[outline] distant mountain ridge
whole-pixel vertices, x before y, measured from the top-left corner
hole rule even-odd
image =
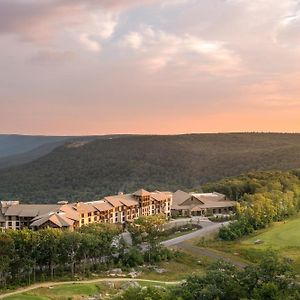
[[[58,136],[39,136],[23,135],[19,135],[15,134],[9,135],[0,134],[0,158],[5,157],[26,153],[46,144],[51,143],[62,142],[72,138],[69,136],[62,137]]]
[[[117,138],[124,135],[114,135],[92,136],[42,136],[20,135],[0,135],[0,169],[12,167],[31,162],[32,161],[48,154],[56,148],[66,143],[77,142],[88,142],[96,139]]]
[[[55,149],[50,153],[29,163],[6,170],[0,170],[0,199],[14,199],[19,198],[24,202],[43,202],[54,203],[59,200],[80,201],[99,199],[105,195],[114,194],[120,191],[130,192],[142,187],[151,190],[157,189],[174,191],[178,189],[191,190],[198,189],[202,184],[218,180],[225,177],[238,175],[249,171],[260,170],[288,170],[300,167],[300,134],[235,133],[230,134],[201,134],[157,136],[122,136],[122,138],[112,138],[97,139],[85,144],[74,145],[66,144]]]

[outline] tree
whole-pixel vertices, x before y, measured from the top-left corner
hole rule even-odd
[[[172,299],[168,290],[163,288],[158,288],[152,287],[142,288],[138,287],[136,288],[130,288],[126,290],[120,295],[113,297],[113,300],[170,300]],[[177,296],[176,299],[178,299]]]
[[[72,232],[66,231],[60,236],[61,240],[60,245],[63,250],[64,251],[61,251],[59,255],[60,263],[63,264],[69,264],[71,267],[71,274],[73,278],[75,274],[75,267],[76,261],[80,261],[81,257],[80,254],[81,254],[79,250],[80,250],[82,239],[82,235],[78,232]]]
[[[37,248],[38,258],[37,258],[40,266],[48,265],[50,277],[53,281],[55,265],[59,262],[59,255],[62,250],[60,243],[61,241],[62,231],[58,229],[48,228],[47,229],[43,229],[37,232],[39,242]]]
[[[13,257],[14,246],[14,242],[10,235],[9,235],[5,233],[0,233],[0,286],[5,286],[6,284],[8,273],[10,269],[9,267]]]
[[[239,283],[239,271],[232,265],[224,261],[218,261],[210,266],[205,276],[190,276],[182,286],[177,290],[173,293],[180,296],[184,300],[215,300],[213,299],[225,300],[229,299],[236,300],[243,298],[244,292],[242,288]]]
[[[159,248],[159,244],[158,240],[159,234],[163,229],[163,226],[166,222],[166,216],[163,214],[157,214],[159,215],[143,216],[141,217],[134,222],[140,232],[145,235],[145,237],[149,245],[148,250],[148,259],[150,263],[151,261],[151,253],[155,252]]]

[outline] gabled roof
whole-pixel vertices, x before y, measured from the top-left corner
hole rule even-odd
[[[96,210],[93,205],[89,203],[79,202],[80,203],[76,203],[73,207],[73,209],[74,209],[79,213],[87,213],[96,211]]]
[[[171,195],[170,193],[156,191],[151,193],[151,198],[152,198],[157,201],[163,201],[168,199]]]
[[[203,209],[209,208],[213,208],[232,207],[236,205],[236,202],[234,201],[227,200],[225,195],[218,193],[191,193],[189,194],[185,192],[179,190],[173,194],[173,200],[172,209],[189,209],[192,211],[197,211]],[[192,198],[198,201],[187,201]]]
[[[150,192],[147,191],[143,189],[141,189],[133,193],[134,196],[150,196]]]
[[[79,221],[80,217],[80,214],[70,205],[67,204],[62,206],[61,205],[60,210],[61,212],[65,212],[68,218],[75,221]]]
[[[201,199],[196,197],[192,195],[190,195],[190,198],[189,198],[180,204],[181,205],[203,205],[204,203]]]
[[[30,204],[19,204],[17,205],[13,205],[8,208],[5,214],[5,216],[10,216],[31,217],[36,217],[37,215],[41,215],[46,213],[48,212],[55,211],[59,209],[60,205],[55,204],[51,205],[39,204],[40,205]]]
[[[112,205],[110,205],[110,204],[106,202],[101,202],[103,203],[98,203],[93,205],[97,210],[101,212],[104,211],[108,211],[112,209]]]
[[[34,221],[30,224],[30,227],[39,227],[48,222],[50,222],[57,226],[58,227],[62,228],[63,227],[68,227],[73,226],[74,222],[74,221],[70,219],[64,213],[54,212],[56,213],[51,213],[41,216],[36,217]]]
[[[134,206],[138,205],[138,201],[136,201],[132,195],[133,194],[119,194],[121,195],[109,196],[104,198],[105,202],[106,201],[114,207],[127,206]]]
[[[172,208],[179,206],[184,202],[189,199],[192,198],[190,197],[192,196],[187,193],[183,191],[179,190],[177,190],[173,195],[173,201]]]

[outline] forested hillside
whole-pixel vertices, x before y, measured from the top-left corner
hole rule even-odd
[[[65,145],[56,149],[49,154],[26,165],[0,171],[0,199],[7,199],[21,198],[23,202],[55,202],[60,199],[75,200],[86,200],[97,199],[105,195],[117,193],[119,191],[129,192],[139,188],[169,190],[183,189],[187,190],[199,188],[202,184],[253,170],[268,170],[273,169],[286,170],[300,167],[300,134],[277,134],[242,133],[238,134],[202,134],[171,136],[147,136],[125,137],[121,139],[96,140],[87,144],[74,146]]]

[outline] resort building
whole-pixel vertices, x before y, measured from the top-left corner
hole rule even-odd
[[[0,229],[18,229],[29,228],[36,230],[49,227],[56,228],[65,228],[70,230],[74,230],[84,225],[101,222],[105,223],[124,224],[132,222],[140,216],[146,216],[158,214],[165,214],[167,219],[171,216],[172,192],[159,192],[161,191],[149,192],[142,189],[130,194],[126,194],[120,193],[114,196],[108,196],[101,200],[90,202],[80,202],[73,204],[69,204],[66,202],[61,202],[51,205],[42,205],[21,204],[17,201],[2,201],[0,204]]]
[[[216,192],[212,193],[187,193],[183,191],[179,190],[173,194],[173,200],[171,209],[172,213],[172,216],[209,216],[217,214],[229,214],[235,211],[236,201],[231,201],[224,195]]]

